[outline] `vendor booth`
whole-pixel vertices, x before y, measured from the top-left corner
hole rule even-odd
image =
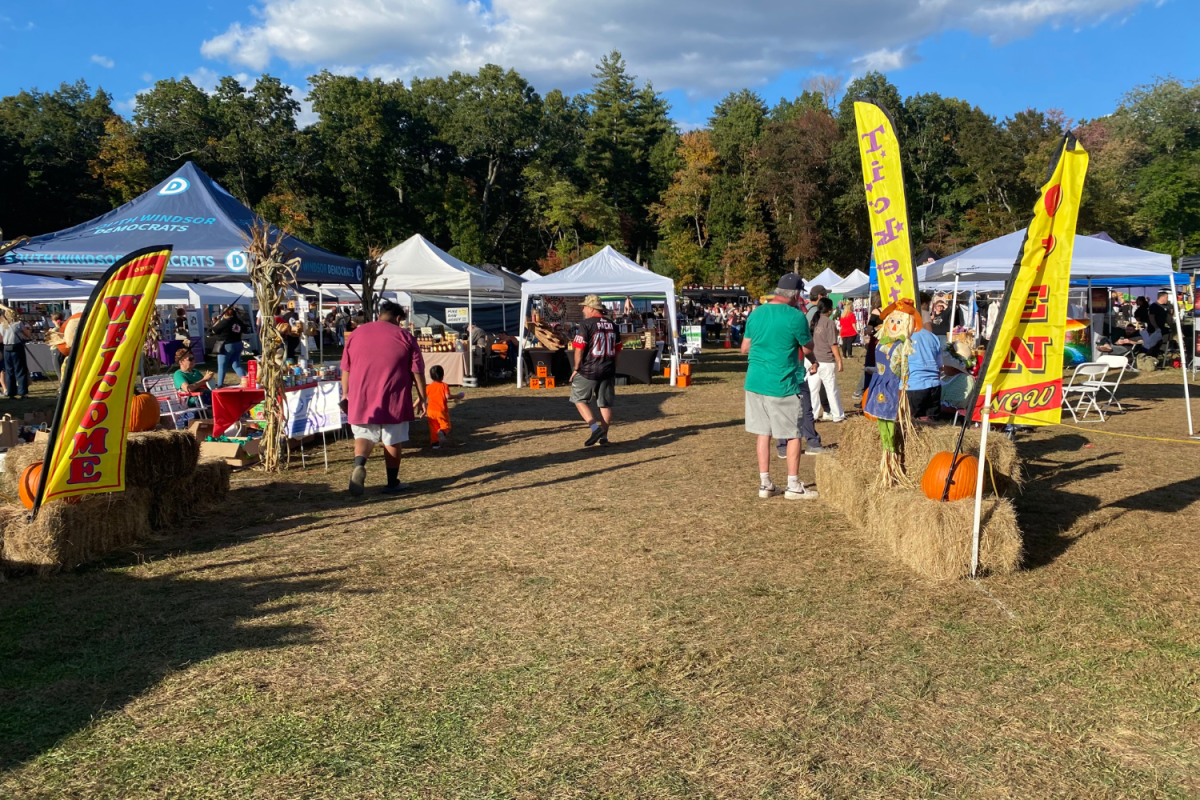
[[[864,298],[870,294],[871,286],[870,277],[856,268],[852,273],[831,286],[826,287],[831,295],[838,295],[851,298]]]
[[[813,286],[823,286],[831,294],[833,293],[831,287],[839,283],[844,279],[831,269],[827,268],[811,280],[805,280],[805,287],[806,291]]]
[[[467,384],[475,383],[474,361],[466,348],[446,334],[446,327],[456,325],[471,325],[474,321],[474,304],[477,299],[498,302],[519,296],[517,287],[521,282],[514,276],[501,276],[469,265],[443,251],[417,233],[381,256],[384,265],[377,278],[376,290],[406,291],[415,298],[422,295],[459,299],[464,305],[445,310],[443,330],[438,332],[434,326],[423,326],[418,340],[424,353],[427,369],[439,361],[448,375],[464,375],[463,382]]]
[[[519,386],[525,383],[526,332],[531,302],[536,296],[551,305],[562,304],[564,298],[581,298],[589,294],[598,294],[602,299],[619,301],[625,298],[663,297],[665,301],[666,323],[665,343],[670,353],[670,385],[676,385],[679,363],[675,289],[673,279],[652,272],[620,254],[609,245],[596,254],[566,269],[521,285],[520,353],[517,362],[517,381]],[[631,347],[627,353],[624,347],[618,357],[617,372],[649,383],[649,366],[658,349],[642,348],[642,353]]]
[[[1071,285],[1087,285],[1089,306],[1091,301],[1091,286],[1161,286],[1168,289],[1172,298],[1176,298],[1177,281],[1186,276],[1176,275],[1169,255],[1145,251],[1115,243],[1108,237],[1075,235],[1071,267]],[[1021,230],[981,244],[929,264],[925,277],[931,281],[953,280],[956,286],[963,280],[986,281],[1007,281],[1024,241],[1025,231]],[[1195,435],[1191,410],[1187,370],[1183,369],[1183,384],[1189,435]],[[1178,303],[1174,303],[1176,335],[1182,347],[1184,340]]]
[[[251,226],[262,219],[189,161],[171,176],[141,196],[101,216],[68,229],[38,236],[0,257],[0,268],[38,274],[72,277],[98,277],[123,255],[144,247],[170,244],[174,247],[167,271],[167,280],[199,282],[245,282],[249,264],[244,250]],[[296,276],[300,283],[352,283],[362,281],[362,262],[332,253],[283,233],[282,249],[301,261]],[[281,232],[272,226],[272,236]]]

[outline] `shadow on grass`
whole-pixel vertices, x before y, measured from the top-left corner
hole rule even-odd
[[[220,564],[142,579],[121,571],[99,571],[61,576],[49,581],[26,579],[9,582],[0,605],[0,730],[0,770],[8,770],[49,750],[99,716],[117,710],[179,668],[225,653],[287,646],[308,641],[313,631],[306,623],[269,621],[315,602],[312,596],[337,589],[340,582],[333,569],[261,577],[208,578],[205,573]]]
[[[1049,458],[1054,455],[1080,452],[1089,441],[1079,434],[1066,434],[1019,442],[1019,450],[1026,464],[1027,476],[1024,492],[1014,500],[1021,528],[1025,536],[1025,568],[1032,569],[1049,565],[1059,558],[1083,536],[1068,533],[1079,519],[1098,510],[1104,498],[1086,494],[1068,491],[1067,487],[1079,485],[1086,481],[1120,471],[1121,463],[1105,463],[1113,454],[1066,461]]]

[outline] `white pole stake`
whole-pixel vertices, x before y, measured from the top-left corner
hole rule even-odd
[[[977,474],[972,542],[971,577],[975,578],[978,570],[981,528],[982,495],[986,462],[986,446],[989,426],[992,385],[988,383],[985,387],[985,402],[982,410],[981,421],[981,438],[980,451]]]

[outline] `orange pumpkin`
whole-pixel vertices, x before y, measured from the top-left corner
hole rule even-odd
[[[160,417],[160,407],[157,399],[154,395],[147,393],[142,393],[134,396],[132,403],[130,419],[130,430],[135,432],[152,430],[157,427]]]
[[[42,468],[42,462],[38,461],[30,465],[23,470],[19,479],[19,497],[23,505],[28,509],[32,509],[40,480]]]
[[[922,490],[926,497],[941,502],[947,478],[954,462],[952,453],[943,451],[934,455],[924,473],[921,484]],[[976,457],[962,453],[958,458],[958,464],[955,470],[948,496],[948,501],[956,501],[973,497],[976,485],[979,465]]]

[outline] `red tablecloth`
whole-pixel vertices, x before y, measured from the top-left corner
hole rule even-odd
[[[230,387],[213,390],[212,397],[214,427],[213,436],[219,436],[236,423],[246,411],[264,400],[265,392],[261,389],[252,389],[240,387]]]

